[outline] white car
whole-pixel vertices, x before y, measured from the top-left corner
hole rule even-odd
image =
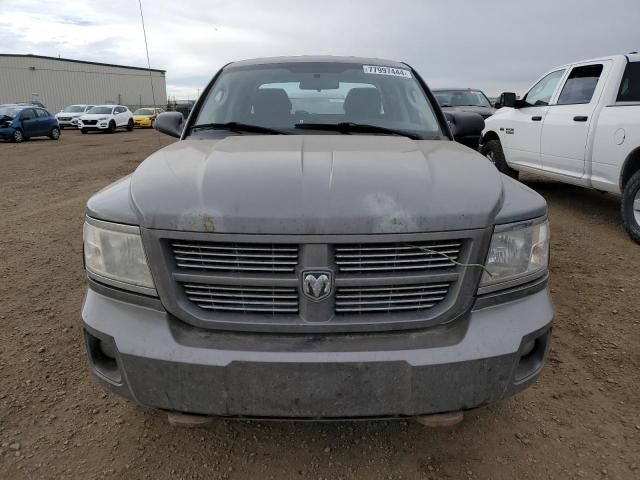
[[[99,105],[95,106],[86,113],[79,117],[79,122],[78,126],[83,134],[85,134],[92,130],[102,131],[111,133],[115,132],[118,128],[125,128],[129,131],[133,131],[134,125],[133,115],[128,107],[119,105]]]
[[[536,173],[562,182],[622,195],[621,210],[624,226],[633,240],[640,243],[640,54],[635,53],[626,55],[617,55],[578,62],[554,68],[539,79],[519,101],[513,93],[503,93],[497,102],[503,107],[486,121],[480,147],[482,153],[492,161],[501,172],[516,177],[520,171]]]
[[[78,127],[78,118],[85,113],[91,109],[95,105],[79,104],[71,105],[66,107],[54,116],[59,122],[60,129],[64,129],[66,127]]]

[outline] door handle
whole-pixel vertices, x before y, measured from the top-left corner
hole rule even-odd
[[[574,121],[579,122],[585,122],[589,119],[588,118],[587,116],[574,116],[573,119]]]
[[[542,117],[540,116],[532,116],[531,119],[533,121],[541,121],[542,119]]]

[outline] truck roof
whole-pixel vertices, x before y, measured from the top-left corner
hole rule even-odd
[[[625,58],[632,62],[640,61],[640,54],[636,53],[631,53],[627,54],[619,54],[588,59],[571,62],[557,67],[556,68],[568,67],[576,64],[587,63],[609,60],[624,60]]]
[[[377,58],[358,57],[346,56],[290,56],[272,57],[256,58],[233,62],[227,67],[239,67],[259,65],[287,63],[355,63],[369,65],[381,65],[399,68],[406,68],[409,66],[405,63]]]
[[[473,88],[456,87],[452,88],[446,88],[440,87],[438,88],[434,88],[430,89],[434,92],[443,91],[472,91],[479,92],[483,91],[481,89]]]

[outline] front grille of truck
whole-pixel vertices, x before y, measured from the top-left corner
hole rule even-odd
[[[230,286],[212,285],[194,283],[182,284],[188,299],[200,308],[215,311],[277,314],[282,313],[298,313],[298,294],[296,288],[280,287]]]
[[[463,265],[483,263],[491,233],[490,229],[438,233],[325,236],[303,235],[247,235],[145,230],[143,235],[158,292],[167,310],[177,318],[197,326],[225,330],[242,330],[272,332],[344,332],[419,328],[448,321],[461,315],[471,308],[482,270]],[[324,275],[330,277],[330,293],[313,297],[313,288],[304,282],[310,274],[317,279]]]
[[[298,263],[298,245],[262,244],[221,243],[203,242],[175,241],[171,243],[176,264],[179,268],[194,270],[237,272],[283,273],[293,272]]]
[[[85,125],[95,125],[97,124],[97,120],[82,120],[82,123]]]
[[[453,267],[459,256],[461,245],[461,241],[445,241],[443,242],[425,242],[370,244],[358,244],[338,245],[335,249],[336,264],[340,272],[355,274],[374,272],[387,273],[421,270],[429,270]]]
[[[372,312],[385,313],[403,311],[415,311],[426,310],[434,307],[446,298],[449,288],[449,283],[439,283],[437,284],[417,284],[386,287],[342,287],[337,289],[336,294],[335,310],[337,314],[360,313],[368,313]]]

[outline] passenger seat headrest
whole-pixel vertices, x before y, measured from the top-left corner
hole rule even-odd
[[[290,115],[292,107],[292,104],[285,90],[280,88],[269,88],[265,89],[257,89],[253,102],[254,114],[262,116],[265,115],[270,115],[279,116]]]
[[[375,116],[380,114],[382,105],[382,102],[380,94],[377,88],[352,88],[348,93],[344,102],[344,111],[346,115],[357,116]]]

